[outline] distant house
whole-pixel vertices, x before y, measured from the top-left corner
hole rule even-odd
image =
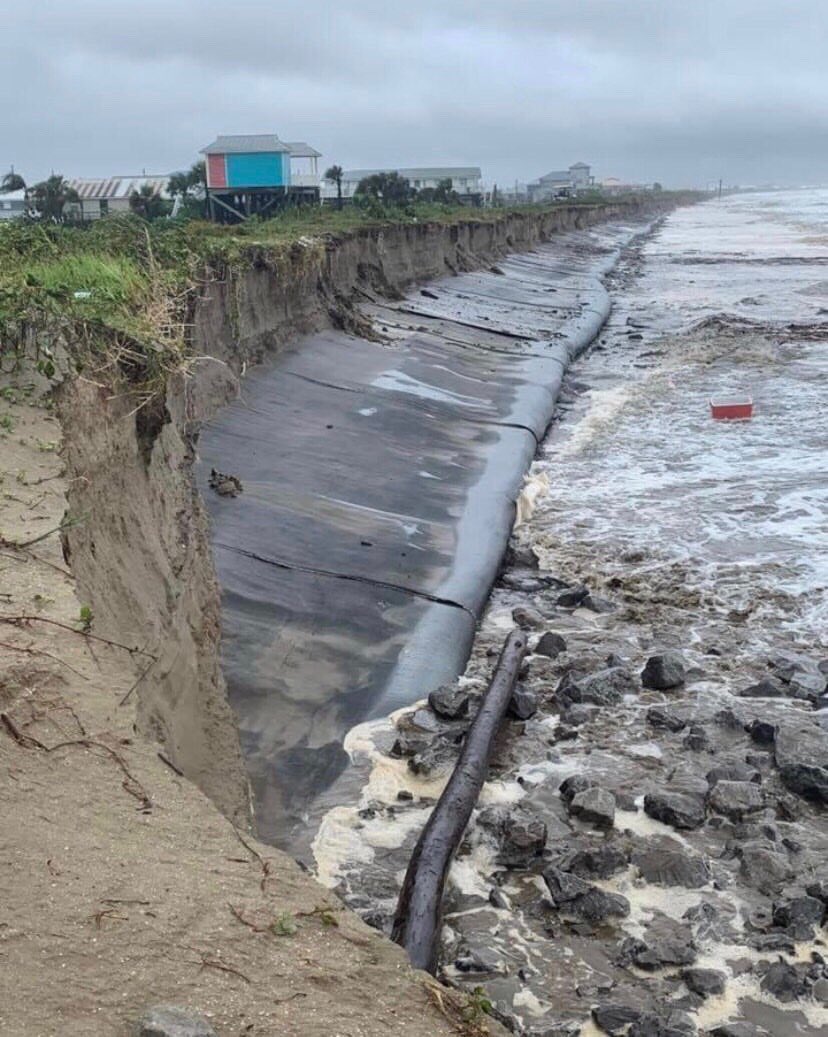
[[[427,188],[436,189],[441,182],[450,179],[453,190],[464,200],[478,205],[482,198],[482,173],[479,167],[390,167],[381,169],[360,169],[343,171],[342,180],[342,198],[352,199],[360,182],[364,179],[378,174],[396,172],[409,181],[412,187],[419,191]],[[329,181],[322,181],[322,200],[330,200],[337,197],[336,185]]]
[[[265,215],[289,202],[319,201],[319,187],[317,161],[321,154],[304,142],[282,142],[276,134],[256,134],[252,135],[222,135],[200,151],[206,158],[208,204],[212,218],[222,222],[241,221],[252,215]]]
[[[64,211],[68,216],[85,221],[95,220],[107,215],[130,212],[130,196],[141,191],[148,185],[157,196],[169,198],[167,191],[168,175],[143,175],[118,176],[101,179],[79,178],[69,179],[68,184],[78,193],[79,201],[66,204]]]
[[[563,197],[567,197],[580,191],[587,190],[593,185],[595,179],[591,176],[590,165],[578,161],[566,170],[552,171],[527,185],[528,199],[533,202],[541,202]]]
[[[19,190],[0,194],[0,220],[8,220],[24,216],[26,211],[26,194],[25,190]]]

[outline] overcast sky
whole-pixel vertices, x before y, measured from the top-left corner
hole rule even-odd
[[[828,173],[828,0],[410,0],[129,0],[0,0],[5,15],[0,40],[2,95],[0,167],[12,165],[31,181],[54,170],[69,176],[164,172],[188,166],[217,133],[276,132],[284,139],[306,139],[324,153],[323,162],[351,167],[480,164],[489,183],[521,182],[580,160],[589,162],[597,176],[698,186],[722,176],[728,182],[827,182]]]

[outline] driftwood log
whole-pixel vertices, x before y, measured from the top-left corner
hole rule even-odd
[[[459,758],[451,777],[422,832],[411,857],[399,899],[393,925],[392,939],[406,950],[412,964],[433,974],[436,970],[441,922],[443,889],[451,861],[463,834],[487,774],[493,747],[513,690],[527,646],[526,634],[516,628],[506,639],[490,683],[468,733]]]

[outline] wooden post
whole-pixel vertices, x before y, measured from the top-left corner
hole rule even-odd
[[[507,637],[490,683],[469,731],[452,775],[422,832],[411,857],[399,899],[392,929],[392,939],[405,948],[413,965],[432,973],[436,972],[442,909],[443,890],[450,864],[487,775],[495,740],[508,705],[527,647],[526,635],[516,628]]]

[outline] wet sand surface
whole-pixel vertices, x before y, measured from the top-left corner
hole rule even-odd
[[[556,422],[543,442],[526,483],[506,563],[479,629],[466,673],[448,693],[351,730],[344,744],[363,783],[360,795],[329,810],[313,844],[318,874],[376,926],[388,929],[407,857],[447,775],[505,633],[516,621],[531,631],[530,653],[481,801],[451,871],[443,930],[443,974],[472,991],[477,986],[518,1032],[545,1034],[716,1035],[738,1037],[828,1034],[828,817],[828,640],[827,440],[828,341],[828,192],[739,197],[674,213],[650,239],[627,250],[609,282],[614,314],[593,348],[572,367],[563,384]],[[718,423],[709,418],[709,397],[752,394],[756,411],[750,423]]]
[[[379,300],[363,307],[375,330],[371,340],[332,330],[305,339],[244,380],[241,397],[202,431],[198,479],[209,508],[217,572],[222,588],[223,664],[254,792],[260,837],[300,855],[309,855],[309,839],[328,806],[356,793],[342,787],[351,778],[342,738],[353,725],[411,702],[427,688],[461,673],[515,516],[522,479],[550,420],[566,365],[595,336],[610,310],[602,277],[617,260],[618,249],[649,225],[643,222],[562,234],[533,252],[504,259],[493,269],[440,279],[398,301]],[[244,487],[236,497],[210,491],[211,470],[235,475]]]

